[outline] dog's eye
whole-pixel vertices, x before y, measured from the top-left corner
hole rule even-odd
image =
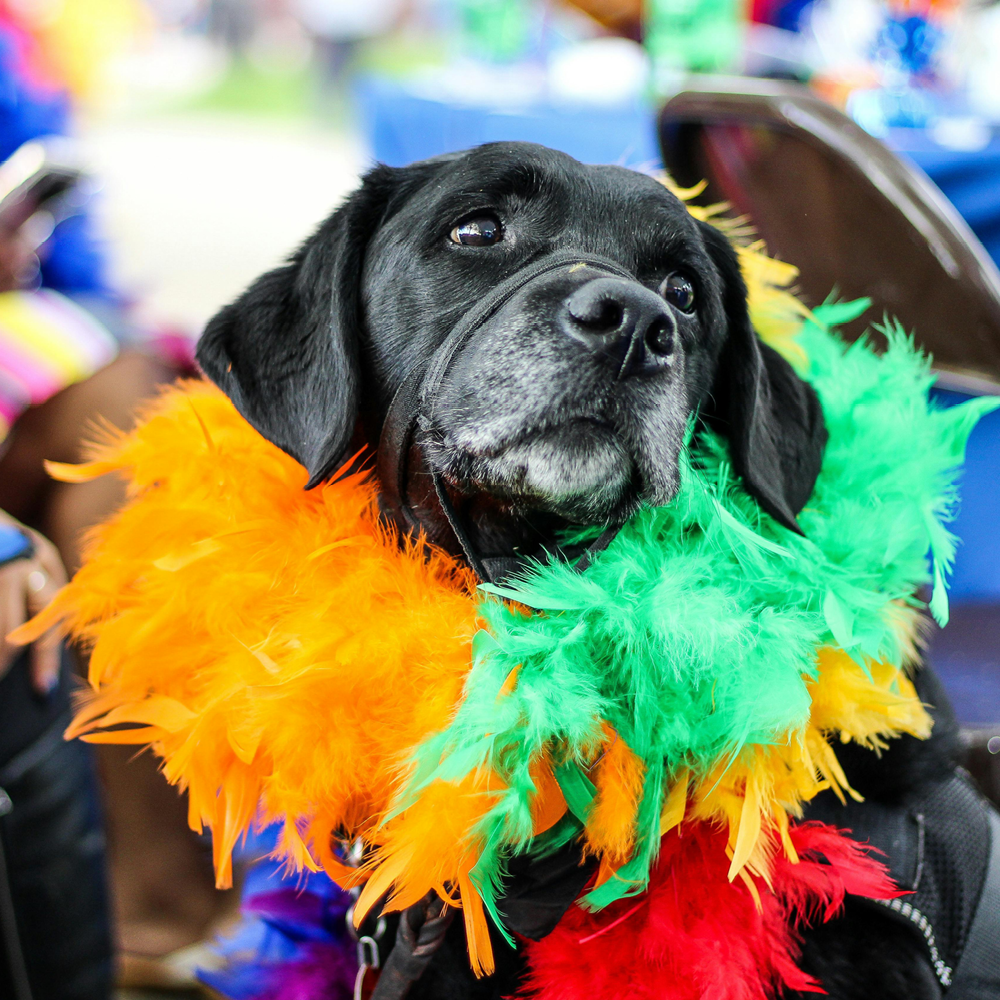
[[[695,291],[690,281],[681,274],[675,272],[668,275],[661,284],[660,293],[671,305],[683,312],[689,313],[694,311],[695,301]]]
[[[454,243],[475,247],[492,245],[502,240],[502,228],[498,219],[491,215],[480,215],[467,220],[456,226],[450,233],[450,238]]]

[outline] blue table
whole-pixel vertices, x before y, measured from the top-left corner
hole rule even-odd
[[[658,166],[660,161],[653,114],[645,103],[637,102],[622,106],[607,107],[537,104],[502,111],[473,105],[448,104],[415,95],[395,80],[365,76],[354,88],[362,125],[375,159],[391,166],[402,166],[414,161],[492,141],[531,141],[562,150],[584,162],[634,166]]]

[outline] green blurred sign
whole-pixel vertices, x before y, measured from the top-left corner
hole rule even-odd
[[[715,72],[733,69],[740,55],[744,0],[646,0],[646,12],[644,41],[653,65],[654,82],[665,82],[684,72]]]
[[[466,42],[472,47],[465,54],[471,57],[494,62],[513,62],[524,56],[529,44],[535,4],[532,0],[455,0]]]

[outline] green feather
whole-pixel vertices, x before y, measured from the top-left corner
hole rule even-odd
[[[581,823],[585,824],[588,818],[596,796],[596,788],[586,775],[577,762],[570,761],[555,767],[554,773],[564,797],[569,810]]]

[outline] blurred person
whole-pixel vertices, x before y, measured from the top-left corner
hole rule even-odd
[[[209,34],[220,42],[231,56],[239,58],[245,56],[255,36],[261,12],[259,0],[210,0],[208,7],[208,26]]]
[[[0,571],[3,634],[52,595],[65,567],[71,574],[80,563],[80,539],[89,526],[106,517],[122,499],[123,487],[113,476],[79,486],[55,483],[45,474],[44,459],[78,463],[96,423],[130,428],[137,405],[175,375],[175,369],[139,338],[129,322],[127,305],[107,280],[104,250],[85,211],[77,211],[47,232],[41,211],[22,225],[0,225],[0,511],[0,528],[28,532],[33,551]],[[69,711],[72,657],[53,642],[17,656],[9,645],[0,648],[0,798],[8,894],[0,887],[4,964],[0,969],[0,996],[22,996],[5,990],[4,974],[27,979],[35,1000],[105,997],[110,984],[110,941],[103,873],[104,848],[88,747],[61,742]],[[106,814],[110,883],[122,980],[140,984],[179,985],[191,979],[167,957],[203,939],[221,906],[206,848],[187,827],[184,801],[162,780],[149,754],[138,758],[117,748],[98,748]],[[0,1],[0,159],[8,158],[28,140],[65,133],[71,109],[64,88],[47,77],[32,36]]]
[[[72,671],[69,654],[57,637],[48,636],[24,652],[4,642],[0,647],[0,995],[11,1000],[107,1000],[112,984],[112,947],[104,872],[104,843],[92,756],[84,743],[63,741],[62,734],[70,715],[68,678]],[[66,579],[59,553],[47,539],[0,511],[0,543],[18,534],[28,543],[25,553],[0,567],[0,629],[5,634],[29,615],[41,611]]]
[[[341,87],[358,47],[362,42],[388,33],[401,21],[409,6],[408,0],[368,0],[362,4],[355,0],[290,0],[290,7],[310,36],[316,48],[321,90],[325,94],[333,93]]]

